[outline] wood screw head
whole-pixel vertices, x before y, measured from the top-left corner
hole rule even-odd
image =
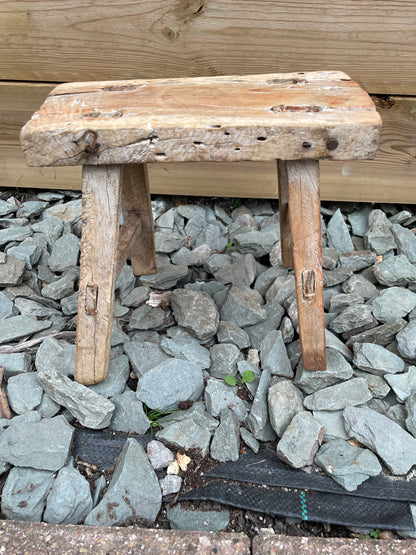
[[[326,143],[327,150],[334,150],[338,147],[339,143],[337,139],[333,138],[329,138]]]

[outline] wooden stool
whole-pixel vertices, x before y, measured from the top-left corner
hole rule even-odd
[[[282,256],[284,264],[295,269],[300,334],[304,367],[310,370],[326,370],[323,298],[319,180],[319,159],[366,159],[375,157],[381,125],[381,120],[370,97],[343,72],[312,72],[308,73],[75,83],[58,85],[22,130],[21,140],[28,164],[34,166],[83,165],[82,189],[83,193],[81,257],[75,374],[75,379],[85,385],[105,380],[108,368],[113,311],[114,283],[126,259],[130,257],[134,273],[138,275],[156,272],[152,213],[145,167],[147,162],[230,161],[278,159],[278,167]],[[123,214],[123,223],[120,228],[120,208]]]

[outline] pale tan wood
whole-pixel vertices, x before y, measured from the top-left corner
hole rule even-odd
[[[142,164],[135,164],[122,166],[122,207],[124,216],[127,220],[131,215],[138,217],[140,221],[140,229],[131,237],[129,246],[127,250],[132,266],[135,275],[152,274],[157,272],[154,239],[154,226],[148,180],[145,166]]]
[[[134,213],[128,214],[119,230],[119,238],[116,267],[116,280],[129,255],[129,250],[131,247],[131,243],[136,241],[140,235],[142,228],[140,217]]]
[[[303,364],[306,370],[326,370],[325,331],[323,296],[321,232],[319,184],[319,162],[313,160],[285,161],[288,186],[290,222],[293,240],[293,256],[295,269],[296,293],[299,318],[299,329],[302,351]]]
[[[280,231],[281,253],[283,265],[288,268],[293,268],[294,264],[293,259],[293,243],[290,225],[289,206],[289,193],[288,186],[287,165],[285,161],[277,160],[278,175],[279,197],[279,209]]]
[[[320,163],[321,175],[321,200],[345,201],[415,203],[416,147],[413,140],[416,135],[416,97],[390,97],[386,100],[373,97],[383,120],[382,134],[378,152],[374,161],[328,162],[324,160]],[[53,88],[52,84],[14,83],[0,82],[0,187],[17,187],[67,189],[81,189],[81,167],[31,168],[27,166],[19,141],[20,129]],[[277,177],[275,161],[261,162],[164,164],[158,163],[148,165],[149,180],[151,192],[157,194],[166,194],[260,198],[277,198]]]
[[[56,87],[22,130],[21,140],[28,164],[38,166],[87,164],[92,165],[141,163],[148,162],[268,160],[272,159],[327,158],[341,160],[374,158],[381,127],[381,120],[369,95],[344,73],[334,71],[264,75],[205,77],[197,78],[70,83]]]
[[[86,166],[83,170],[83,196],[82,219],[81,261],[77,326],[75,380],[86,385],[97,383],[105,379],[107,373],[110,353],[113,311],[114,292],[119,231],[119,219],[121,200],[121,166]]]
[[[45,0],[29,0],[22,2],[2,0],[0,6],[2,33],[0,37],[0,72],[2,79],[53,81],[123,79],[140,77],[157,78],[238,73],[242,74],[330,69],[341,67],[371,92],[382,94],[416,94],[415,66],[416,48],[416,3],[410,0],[358,0],[304,2],[300,0],[210,0],[165,0],[117,1],[76,0],[52,2]]]

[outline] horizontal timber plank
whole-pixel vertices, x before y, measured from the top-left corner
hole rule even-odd
[[[347,73],[372,94],[416,95],[415,67],[416,53],[416,0],[358,0],[305,2],[300,0],[274,2],[270,0],[172,0],[69,0],[58,2],[47,0],[30,0],[18,2],[0,0],[0,79],[57,82],[117,79],[149,78],[328,70],[338,69]]]
[[[376,160],[343,162],[321,161],[321,198],[327,200],[346,201],[416,203],[416,97],[390,97],[386,100],[373,97],[382,116],[383,126],[381,145]],[[49,84],[4,83],[0,87],[0,187],[18,187],[64,189],[79,189],[81,185],[81,167],[30,168],[26,165],[18,137],[21,128],[54,86]],[[275,162],[237,162],[233,163],[216,163],[148,164],[151,193],[205,196],[219,196],[265,198],[277,198],[277,175]]]

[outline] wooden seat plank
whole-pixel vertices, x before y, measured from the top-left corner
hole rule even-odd
[[[37,166],[125,164],[150,162],[209,161],[228,161],[313,158],[352,159],[373,158],[376,153],[381,121],[370,96],[343,72],[311,72],[304,73],[150,80],[119,81],[64,84],[56,87],[22,130],[21,141],[29,165]]]

